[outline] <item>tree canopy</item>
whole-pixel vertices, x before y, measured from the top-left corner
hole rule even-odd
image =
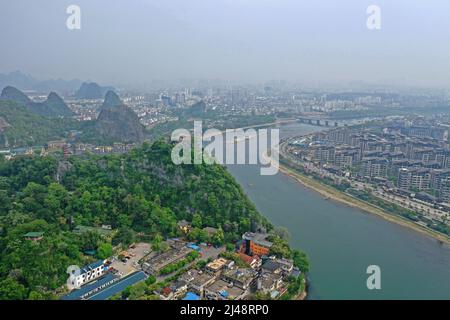
[[[206,226],[213,227],[219,230],[211,239],[215,245],[239,239],[242,233],[248,231],[252,222],[271,228],[270,224],[257,211],[233,177],[220,165],[174,165],[171,160],[171,145],[159,140],[152,145],[146,143],[126,154],[101,156],[69,157],[70,169],[62,175],[57,171],[61,161],[54,157],[21,156],[8,161],[0,158],[0,299],[46,299],[57,296],[63,290],[67,277],[66,270],[69,265],[83,265],[94,259],[83,253],[94,250],[98,258],[106,258],[112,254],[112,245],[120,244],[128,245],[135,241],[141,233],[154,239],[157,234],[164,238],[180,235],[176,222],[185,219],[194,225],[193,235],[196,240],[209,240],[206,232],[201,229]],[[79,233],[74,232],[74,226],[99,227],[104,224],[110,225],[116,230],[112,239],[92,230]],[[38,241],[27,240],[23,235],[29,232],[43,232],[43,238]],[[158,247],[158,239],[152,244]]]

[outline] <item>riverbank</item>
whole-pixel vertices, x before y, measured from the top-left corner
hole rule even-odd
[[[305,276],[304,285],[304,290],[293,299],[294,300],[306,300],[308,296],[308,291],[309,283],[306,277]]]
[[[324,198],[341,203],[354,208],[360,209],[368,213],[374,214],[386,220],[411,229],[422,234],[426,235],[446,244],[450,244],[450,238],[444,235],[419,225],[404,218],[387,212],[380,208],[374,205],[355,198],[332,187],[325,185],[314,179],[305,175],[290,167],[284,164],[280,164],[279,169],[282,173],[288,176],[310,189],[321,194]]]

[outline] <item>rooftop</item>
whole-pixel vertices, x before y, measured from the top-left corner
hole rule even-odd
[[[118,281],[118,276],[115,275],[111,273],[108,273],[108,274],[100,278],[96,281],[83,286],[81,288],[73,290],[68,294],[62,297],[62,300],[81,300],[83,296],[84,296],[90,292],[107,284],[111,282]]]
[[[273,284],[281,280],[283,275],[271,273],[265,273],[261,275],[259,279],[260,279],[262,288],[270,288],[274,285]]]
[[[273,272],[281,268],[281,265],[277,262],[274,260],[267,260],[262,266],[263,269],[266,270]]]
[[[238,269],[233,269],[227,270],[223,272],[223,276],[233,281],[238,282],[245,283],[250,281],[255,278],[256,274],[254,270],[250,268],[236,268]]]
[[[251,263],[255,260],[259,260],[259,257],[257,255],[253,256],[254,257],[244,254],[246,253],[239,252],[238,254],[239,256],[246,264],[251,265]]]
[[[180,227],[186,227],[190,226],[190,223],[189,222],[185,220],[182,220],[180,221],[176,224]]]
[[[262,245],[260,246],[270,247],[272,246],[272,242],[266,240],[266,239],[268,236],[268,234],[264,233],[257,233],[247,232],[241,237],[245,240],[249,240],[252,241],[257,244]]]
[[[206,265],[206,267],[212,270],[216,271],[220,269],[229,262],[227,260],[223,258],[218,258],[211,262]]]
[[[196,294],[192,292],[188,292],[184,298],[181,300],[200,300],[200,297]]]
[[[142,271],[138,271],[121,279],[105,289],[90,297],[89,300],[106,300],[118,293],[121,292],[128,287],[146,279],[147,275]]]
[[[229,285],[226,281],[219,279],[207,287],[208,291],[216,294],[226,299],[232,300],[240,296],[244,293],[244,290],[235,286],[231,287]]]
[[[191,282],[190,281],[191,285],[199,287],[203,286],[211,281],[214,277],[211,275],[207,273],[200,273],[202,274],[197,273],[197,274]]]
[[[81,269],[82,273],[89,271],[93,269],[95,269],[103,265],[104,263],[104,261],[103,260],[99,260],[85,266]]]
[[[25,234],[24,233],[24,237],[35,238],[42,237],[44,233],[42,232],[29,232]]]

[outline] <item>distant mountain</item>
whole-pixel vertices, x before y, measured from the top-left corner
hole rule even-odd
[[[31,99],[21,91],[20,90],[16,88],[11,86],[6,86],[2,91],[0,97],[1,100],[9,100],[25,106],[31,103],[32,103]]]
[[[50,117],[71,116],[74,114],[59,95],[54,92],[50,93],[46,101],[42,102],[33,102],[31,99],[18,89],[11,86],[6,86],[2,91],[0,96],[0,100],[11,101],[15,102],[26,107],[29,111],[33,113],[41,116]]]
[[[53,91],[66,94],[75,92],[80,86],[82,83],[82,81],[77,79],[69,80],[60,79],[38,80],[29,75],[27,75],[19,71],[15,71],[8,74],[0,74],[0,88],[8,86],[12,86],[17,88],[21,90],[30,90],[40,92],[48,92]]]
[[[76,120],[68,118],[54,118],[61,116],[70,116],[72,112],[60,96],[53,92],[50,93],[46,101],[37,103],[28,98],[25,94],[16,88],[9,86],[4,88],[0,96],[0,147],[14,147],[30,145],[43,144],[50,140],[59,139],[66,136],[68,130],[83,130],[82,140],[98,144],[110,144],[115,142],[132,143],[138,143],[144,140],[145,129],[135,112],[124,104],[115,92],[111,91],[107,92],[97,120],[80,125]]]
[[[78,90],[76,91],[75,96],[78,99],[100,99],[104,96],[107,91],[114,91],[114,88],[110,87],[103,87],[94,82],[83,82]]]
[[[30,106],[31,110],[35,113],[46,117],[73,116],[74,112],[71,110],[60,96],[54,92],[51,92],[48,96],[46,101],[39,103],[32,103]]]
[[[37,83],[37,80],[30,76],[20,72],[21,71],[15,71],[8,74],[0,74],[0,87],[12,86],[17,87],[23,90],[33,90],[34,85]]]
[[[144,128],[135,112],[124,104],[117,95],[117,94],[112,91],[107,91],[104,102],[100,109],[100,113],[95,124],[95,130],[103,139],[114,142],[142,142],[144,139]]]
[[[77,79],[70,80],[58,79],[51,79],[37,82],[33,87],[34,90],[38,92],[47,92],[54,91],[66,95],[71,94],[77,90],[82,83],[82,81]]]

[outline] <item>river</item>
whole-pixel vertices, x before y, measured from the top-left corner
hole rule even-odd
[[[435,240],[414,231],[387,221],[377,216],[325,199],[319,194],[308,189],[281,173],[273,176],[261,176],[258,165],[230,165],[228,169],[241,185],[262,214],[268,218],[273,224],[286,227],[291,233],[290,245],[305,251],[310,258],[311,270],[308,276],[310,283],[308,299],[450,299],[450,246],[440,244]],[[295,123],[280,126],[280,137],[310,133],[321,128]],[[368,290],[366,284],[367,277],[366,270],[369,265],[378,265],[381,270],[381,290]]]

